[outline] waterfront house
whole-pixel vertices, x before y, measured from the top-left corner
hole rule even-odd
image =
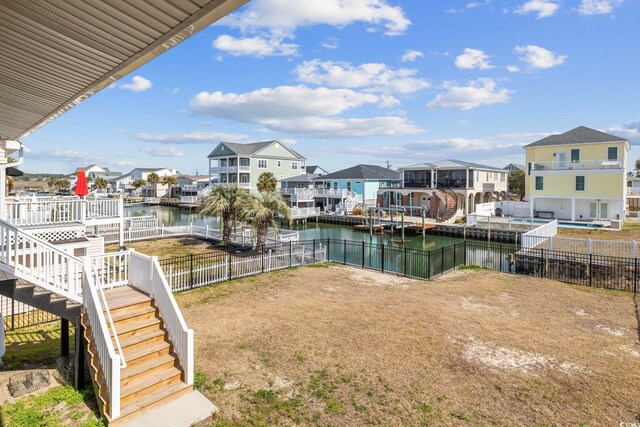
[[[313,217],[319,215],[321,210],[316,204],[315,198],[316,194],[314,180],[321,175],[315,174],[304,174],[281,180],[278,190],[291,209],[291,219],[296,219]]]
[[[503,169],[508,171],[509,172],[520,171],[524,172],[526,169],[524,165],[511,163],[503,168]]]
[[[340,211],[349,212],[355,207],[359,205],[365,208],[376,206],[377,196],[379,189],[396,187],[400,185],[400,173],[394,170],[375,165],[359,164],[358,165],[321,176],[314,179],[316,205],[327,211]]]
[[[175,176],[177,184],[172,190],[172,197],[180,198],[181,203],[196,203],[205,197],[205,191],[210,183],[210,179],[208,176],[200,175],[187,175],[179,174]]]
[[[163,168],[135,168],[126,174],[111,178],[108,180],[112,191],[122,193],[140,195],[148,197],[162,197],[166,195],[169,187],[157,183],[155,190],[153,185],[145,185],[136,190],[132,185],[134,181],[141,179],[146,181],[151,173],[156,173],[162,180],[162,177],[176,175],[178,171],[171,168],[161,167]]]
[[[265,172],[271,172],[279,181],[291,177],[306,173],[306,158],[279,141],[278,140],[249,143],[220,142],[208,156],[209,164],[209,174],[210,178],[218,174],[218,184],[233,184],[253,192],[257,191],[257,182],[260,175]]]
[[[307,166],[306,167],[306,174],[321,176],[329,173],[327,170],[317,165],[309,165]]]
[[[526,154],[527,173],[525,185],[525,201],[529,202],[531,216],[543,218],[555,218],[575,220],[624,220],[627,200],[627,154],[630,148],[629,140],[582,126],[564,133],[549,136],[525,146]]]
[[[507,193],[507,171],[501,168],[458,160],[448,160],[429,162],[400,167],[401,181],[398,188],[381,188],[378,194],[378,204],[383,207],[395,206],[409,208],[413,211],[417,208],[425,210],[428,217],[444,220],[451,220],[457,215],[463,215],[475,212],[475,205],[505,198]]]

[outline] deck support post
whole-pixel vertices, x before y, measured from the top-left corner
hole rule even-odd
[[[68,359],[69,355],[69,322],[67,319],[61,318],[61,356]]]
[[[75,322],[75,340],[74,383],[75,390],[84,390],[85,386],[85,377],[84,373],[85,367],[85,349],[86,343],[84,339],[84,329],[79,316]]]

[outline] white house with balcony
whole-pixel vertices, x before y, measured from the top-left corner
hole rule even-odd
[[[118,176],[108,179],[111,191],[118,193],[134,194],[157,197],[161,197],[167,194],[168,188],[160,184],[156,185],[155,192],[152,185],[145,185],[136,190],[132,185],[134,181],[141,179],[146,181],[151,173],[157,174],[160,178],[160,180],[165,176],[172,176],[178,174],[178,170],[165,167],[159,168],[135,168],[126,174]]]
[[[525,201],[529,202],[531,216],[543,218],[556,218],[577,221],[599,221],[624,220],[627,206],[627,156],[630,148],[629,140],[582,126],[564,133],[549,136],[525,146],[527,168],[525,186]]]
[[[218,184],[225,185],[232,184],[251,191],[257,191],[257,184],[259,176],[265,172],[272,172],[278,181],[306,173],[306,158],[278,140],[242,144],[238,143],[224,142],[219,143],[208,156],[210,180],[217,174]]]
[[[401,180],[398,186],[394,188],[381,188],[378,194],[378,204],[383,207],[400,206],[407,208],[412,212],[421,208],[427,211],[429,217],[445,221],[449,221],[457,215],[464,215],[476,212],[474,205],[499,200],[505,198],[507,193],[507,176],[509,172],[504,169],[465,161],[448,159],[434,162],[420,163],[399,168]]]

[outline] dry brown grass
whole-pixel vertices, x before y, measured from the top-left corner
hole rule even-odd
[[[150,240],[129,243],[125,244],[128,249],[133,249],[147,255],[154,255],[159,257],[159,259],[165,259],[193,254],[208,253],[219,251],[221,249],[213,242],[195,238],[186,237],[184,238],[170,238]],[[117,245],[111,245],[106,247],[107,252],[117,251]]]
[[[619,231],[611,230],[604,230],[581,228],[559,227],[557,237],[582,238],[587,238],[607,240],[611,240],[640,241],[640,223],[634,222],[626,222],[624,225],[623,230]]]
[[[458,425],[616,425],[637,420],[640,410],[640,349],[634,302],[631,295],[485,271],[459,271],[429,283],[345,267],[333,266],[282,271],[180,294],[177,298],[189,325],[195,329],[197,384],[221,408],[211,425]]]

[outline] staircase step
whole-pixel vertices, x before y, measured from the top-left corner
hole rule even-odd
[[[116,329],[119,339],[124,339],[128,337],[140,334],[148,331],[157,329],[161,327],[162,323],[160,319],[156,317],[147,319],[137,322],[133,322],[116,327]],[[113,332],[114,331],[110,330],[111,336],[113,336]]]
[[[132,367],[136,365],[160,356],[171,353],[171,345],[165,341],[155,343],[144,348],[131,351],[124,351],[125,360],[128,367]]]
[[[148,410],[159,405],[177,398],[192,391],[193,387],[189,386],[182,382],[178,382],[167,387],[155,393],[146,396],[134,402],[121,407],[121,416],[116,420],[108,423],[110,427],[116,427],[121,423],[125,423],[132,418],[137,416],[141,410]]]
[[[119,339],[121,347],[126,357],[127,353],[148,347],[153,344],[165,341],[166,333],[164,330],[157,328],[157,329],[145,332],[138,335],[134,335],[123,339]]]
[[[129,365],[121,371],[121,385],[124,386],[141,376],[149,373],[153,373],[170,367],[176,367],[176,360],[175,356],[168,354],[164,354],[147,361],[130,366]]]
[[[112,314],[122,310],[131,310],[141,308],[152,305],[153,301],[150,297],[142,292],[123,285],[122,287],[115,288],[105,291],[108,307]]]
[[[116,330],[126,324],[134,323],[149,319],[156,317],[157,313],[157,308],[150,306],[132,310],[121,310],[115,313],[112,313],[112,318],[116,328]]]
[[[143,375],[121,388],[121,406],[137,401],[149,395],[162,390],[168,386],[177,383],[181,383],[181,379],[182,371],[174,367],[170,367],[147,375]]]

